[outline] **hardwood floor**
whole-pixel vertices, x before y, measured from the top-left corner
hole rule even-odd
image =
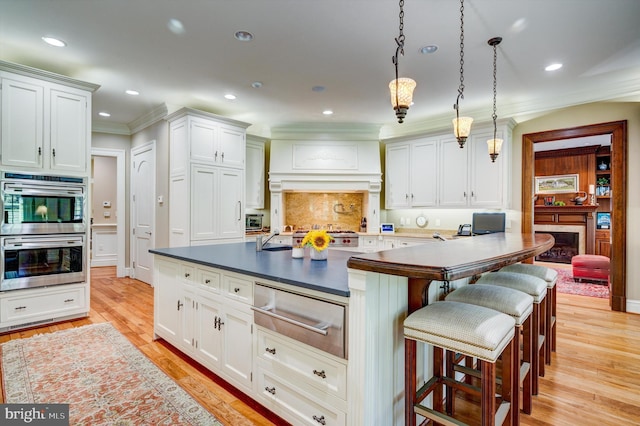
[[[540,381],[540,394],[534,398],[532,415],[521,415],[521,424],[525,426],[575,426],[619,426],[640,424],[640,315],[609,311],[608,300],[574,295],[558,294],[557,352],[552,354],[552,365],[546,367],[546,375]],[[226,425],[271,425],[284,423],[264,410],[246,403],[214,382],[205,370],[190,362],[162,341],[153,342],[153,292],[151,286],[129,278],[115,279],[115,268],[92,268],[91,314],[88,318],[8,334],[0,335],[0,342],[88,324],[109,321],[156,364]]]

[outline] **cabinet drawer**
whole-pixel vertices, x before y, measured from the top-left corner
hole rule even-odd
[[[86,289],[82,287],[68,288],[68,286],[62,286],[54,289],[41,292],[37,290],[27,290],[18,295],[5,297],[0,302],[1,309],[0,320],[2,323],[19,321],[26,322],[49,318],[53,318],[70,314],[83,312],[83,310],[88,310],[86,304]]]
[[[180,278],[185,281],[189,283],[194,283],[196,279],[196,275],[195,274],[196,270],[195,267],[183,264],[182,263],[180,270]]]
[[[258,378],[257,382],[260,399],[266,407],[274,411],[294,424],[315,426],[322,425],[337,426],[346,424],[346,415],[343,411],[337,410],[331,400],[326,398],[316,398],[309,394],[301,392],[278,376],[258,367]]]
[[[258,335],[257,356],[265,361],[275,374],[290,377],[294,376],[296,384],[301,385],[312,386],[322,391],[336,396],[342,399],[346,399],[346,364],[333,359],[328,355],[324,356],[320,353],[305,349],[300,343],[268,332],[258,328]]]
[[[248,304],[253,304],[253,281],[241,278],[237,276],[224,274],[224,289],[227,297],[240,302]]]
[[[220,287],[221,279],[221,274],[217,272],[212,271],[203,269],[198,269],[198,282],[201,289],[215,293],[219,294],[221,291]]]

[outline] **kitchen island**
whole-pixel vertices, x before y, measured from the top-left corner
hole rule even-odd
[[[255,242],[152,250],[156,254],[154,328],[157,337],[162,337],[265,406],[294,424],[389,425],[404,423],[404,345],[402,325],[408,311],[438,297],[439,286],[428,286],[433,281],[458,280],[456,284],[463,285],[468,277],[532,257],[548,249],[554,240],[549,235],[494,234],[364,254],[331,250],[327,262],[292,258],[289,250],[255,252]],[[347,318],[347,357],[342,358],[321,351],[263,327],[254,327],[252,310],[253,288],[258,284],[265,284],[271,287],[344,305]],[[420,377],[428,378],[429,353],[418,347]]]

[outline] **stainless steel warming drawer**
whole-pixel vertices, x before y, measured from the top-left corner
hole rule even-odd
[[[256,283],[254,294],[254,320],[256,324],[344,359],[347,358],[346,306],[331,302],[274,288],[264,284]]]

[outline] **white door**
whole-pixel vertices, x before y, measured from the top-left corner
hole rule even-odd
[[[148,251],[155,246],[155,209],[155,140],[142,146],[132,149],[131,201],[132,223],[132,233],[131,237],[132,245],[132,277],[152,285],[153,267],[153,257]]]

